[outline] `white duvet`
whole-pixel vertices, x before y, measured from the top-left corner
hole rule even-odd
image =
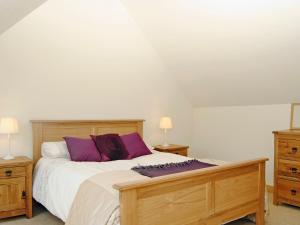
[[[153,151],[155,154],[140,157],[130,160],[123,160],[104,162],[73,162],[67,159],[62,158],[58,159],[41,158],[38,162],[34,171],[33,188],[33,195],[34,199],[43,205],[54,215],[64,221],[66,221],[73,201],[81,183],[87,179],[99,173],[103,173],[113,171],[126,170],[130,170],[132,167],[140,165],[152,165],[185,161],[191,159],[186,157],[178,155]],[[119,212],[111,212],[110,218],[107,225],[118,224],[118,220]],[[224,162],[216,160],[201,159],[200,161],[216,164],[223,164]],[[105,206],[105,202],[103,202],[103,206]]]

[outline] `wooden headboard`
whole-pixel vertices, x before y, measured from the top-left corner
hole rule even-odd
[[[130,133],[137,132],[143,137],[143,124],[144,120],[32,120],[33,136],[33,154],[34,166],[41,157],[41,146],[43,142],[59,141],[63,140],[63,136],[70,136],[75,137],[88,138],[90,134],[94,135],[110,133],[126,134]]]

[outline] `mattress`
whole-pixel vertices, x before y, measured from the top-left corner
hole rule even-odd
[[[121,160],[105,162],[73,162],[67,159],[61,158],[57,159],[41,158],[35,167],[33,181],[33,198],[47,208],[51,213],[65,222],[71,209],[72,203],[80,186],[84,181],[93,176],[100,173],[104,173],[114,171],[129,170],[133,167],[141,165],[152,165],[176,162],[182,162],[191,159],[191,158],[186,157],[174,154],[157,152],[153,150],[154,154],[144,156],[129,160]],[[110,216],[112,218],[104,225],[118,225],[118,220],[119,212],[112,212]],[[201,159],[199,161],[220,165],[226,163],[222,161],[207,159]]]

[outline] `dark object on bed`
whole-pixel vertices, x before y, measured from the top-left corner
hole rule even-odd
[[[104,134],[106,135],[91,136],[95,143],[97,148],[100,153],[101,157],[101,161],[120,160],[129,158],[128,157],[128,151],[127,151],[125,146],[120,137],[118,134]]]
[[[132,170],[142,175],[149,177],[156,177],[171,174],[189,171],[192,170],[201,169],[209,167],[216,166],[216,165],[198,161],[199,160],[194,159],[178,163],[171,163],[155,165],[133,167]]]

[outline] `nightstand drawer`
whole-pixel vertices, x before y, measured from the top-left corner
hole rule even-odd
[[[187,149],[180,149],[178,150],[170,151],[170,153],[176,154],[184,156],[187,156]]]
[[[1,167],[0,170],[0,178],[19,177],[24,177],[25,175],[25,167]]]

